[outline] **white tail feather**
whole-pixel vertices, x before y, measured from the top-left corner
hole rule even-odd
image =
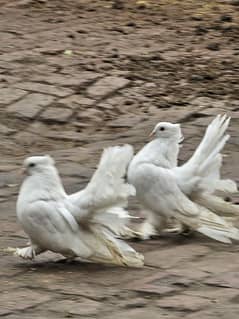
[[[200,211],[200,215],[197,217],[197,221],[191,219],[186,217],[181,214],[177,216],[178,220],[187,225],[191,228],[209,237],[222,242],[226,243],[230,243],[232,239],[239,240],[239,230],[235,227],[234,227],[229,223],[221,217],[217,215],[205,207],[197,205]]]
[[[113,206],[115,207],[108,208],[105,212],[105,210],[97,212],[94,216],[91,222],[92,223],[102,225],[111,230],[117,237],[126,238],[131,238],[137,236],[137,233],[128,227],[129,222],[131,219],[135,219],[139,218],[129,215],[128,211],[120,207]]]
[[[218,115],[212,122],[208,127],[202,140],[200,144],[197,148],[193,155],[181,168],[184,169],[194,175],[199,175],[203,174],[207,167],[211,165],[214,160],[218,162],[217,154],[221,151],[229,137],[229,135],[225,135],[225,132],[230,122],[230,118],[227,118],[226,115],[222,116]]]
[[[126,171],[130,161],[133,156],[133,148],[129,145],[125,145],[121,147],[119,146],[112,147],[105,149],[101,157],[101,159],[97,169],[86,188],[82,192],[71,195],[71,197],[77,205],[77,197],[79,193],[79,207],[90,209],[98,208],[96,209],[112,206],[127,206],[127,198],[131,195],[135,195],[135,188],[125,182]]]
[[[138,253],[131,247],[125,242],[117,238],[115,238],[113,234],[107,229],[101,226],[95,226],[90,228],[101,243],[106,246],[110,254],[110,257],[106,258],[103,255],[102,258],[99,254],[96,256],[92,255],[90,260],[100,262],[119,265],[123,266],[134,267],[143,267],[144,263],[144,258],[142,254]]]
[[[200,205],[204,206],[218,215],[228,217],[236,217],[239,221],[239,205],[236,205],[232,203],[224,201],[223,199],[215,195],[205,193],[203,194],[197,194],[197,195],[193,197],[193,201],[199,204]]]
[[[206,236],[216,240],[220,242],[226,243],[230,244],[231,242],[231,240],[229,238],[225,237],[223,233],[219,233],[218,231],[215,231],[210,228],[204,226],[197,228],[197,231],[205,235]]]
[[[181,188],[186,190],[186,194],[190,194],[187,185],[191,188],[191,192],[202,192],[204,191],[212,193],[217,190],[222,190],[228,192],[235,192],[237,188],[235,183],[233,181],[225,180],[221,180],[220,175],[220,170],[222,162],[222,156],[220,153],[230,136],[225,134],[225,133],[230,121],[230,117],[218,115],[209,125],[201,142],[191,158],[182,166],[174,169],[176,175]]]
[[[101,210],[101,209],[106,210],[114,206],[119,207],[126,207],[128,202],[128,197],[135,195],[135,187],[125,182],[126,171],[129,163],[133,156],[133,148],[129,145],[125,145],[121,147],[119,146],[112,147],[105,149],[101,157],[101,159],[97,169],[86,188],[79,192],[73,194],[69,196],[69,199],[74,206],[81,209],[75,213],[74,216],[79,222],[81,218],[88,218]]]
[[[228,127],[230,121],[230,117],[218,115],[210,124],[207,129],[203,138],[200,144],[189,161],[189,162],[199,164],[201,164],[206,157],[206,159],[213,153],[215,154],[214,150],[218,149],[217,150],[217,152],[220,152],[226,142],[225,137],[225,133]]]

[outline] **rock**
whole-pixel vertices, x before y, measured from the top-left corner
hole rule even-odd
[[[90,121],[95,121],[99,122],[103,120],[103,116],[104,116],[103,112],[95,108],[87,108],[89,109],[79,111],[76,116],[77,119],[81,122],[81,121],[84,122],[85,120]]]
[[[233,20],[231,15],[225,14],[223,14],[220,18],[221,21],[224,22],[232,22],[232,20]]]
[[[140,9],[145,9],[150,7],[150,5],[148,1],[144,0],[139,0],[137,1],[136,2],[137,8]]]
[[[170,293],[174,293],[178,291],[180,288],[173,283],[170,279],[168,274],[166,273],[160,272],[158,274],[146,277],[140,280],[134,281],[129,284],[127,288],[134,291],[146,294],[162,296]]]
[[[136,27],[137,26],[135,22],[133,21],[129,21],[126,25],[126,26],[131,27]]]
[[[197,74],[193,74],[190,76],[190,80],[194,82],[199,82],[204,80],[204,76],[202,75]]]
[[[154,83],[152,82],[148,82],[144,84],[144,88],[155,88],[158,86]]]
[[[32,78],[33,81],[45,82],[52,85],[59,85],[65,87],[83,87],[88,83],[98,78],[99,78],[100,74],[95,72],[89,72],[85,71],[85,72],[78,73],[78,72],[71,74],[66,72],[62,72],[62,74],[57,74],[53,73],[53,74],[47,76],[45,75],[34,75]]]
[[[204,285],[203,287],[195,289],[190,290],[190,289],[184,292],[186,296],[187,295],[193,297],[198,296],[196,297],[201,297],[212,301],[219,304],[219,303],[228,300],[226,301],[230,301],[239,295],[237,289],[226,288],[218,287],[207,287],[207,289]]]
[[[197,244],[194,245],[183,245],[177,246],[177,254],[175,254],[175,248],[162,249],[157,251],[154,251],[146,252],[145,257],[146,262],[147,260],[147,265],[157,267],[159,267],[163,269],[168,269],[180,264],[197,256],[203,256],[207,254],[210,250],[210,249],[205,246]]]
[[[50,305],[49,304],[48,309],[54,312],[62,313],[66,315],[67,314],[69,314],[79,316],[93,316],[97,314],[98,314],[101,304],[100,302],[81,297],[77,297],[79,298],[76,300],[64,300],[56,301]]]
[[[122,0],[114,0],[112,6],[113,9],[116,9],[120,10],[124,9],[124,4]]]
[[[226,102],[222,100],[218,100],[214,99],[204,96],[200,96],[195,98],[190,101],[190,104],[198,106],[202,108],[206,107],[211,108],[225,108],[226,104]]]
[[[132,300],[127,300],[125,303],[124,308],[130,309],[135,308],[142,308],[146,306],[147,306],[147,301],[145,299],[138,297],[139,298],[135,298]]]
[[[130,82],[129,80],[121,77],[112,76],[108,76],[99,80],[88,88],[87,90],[87,94],[91,97],[97,99],[103,98],[104,97],[123,88],[129,84]]]
[[[198,35],[203,35],[207,33],[208,31],[208,29],[206,27],[199,25],[195,27],[195,34]]]
[[[226,287],[239,289],[239,276],[238,272],[232,272],[228,273],[226,272],[213,277],[206,280],[205,281],[206,284],[218,287]],[[238,294],[239,296],[239,291]]]
[[[239,6],[239,0],[231,0],[230,3],[230,4],[235,6]]]
[[[19,89],[9,88],[1,88],[0,91],[0,104],[9,104],[19,99],[25,95],[27,94],[27,92]]]
[[[36,134],[30,132],[24,131],[22,132],[20,132],[15,135],[14,138],[18,146],[19,145],[20,145],[24,147],[31,147],[35,145],[37,145],[38,142],[42,140],[42,137]]]
[[[44,84],[40,83],[32,82],[25,82],[21,83],[18,83],[14,85],[14,87],[29,91],[34,92],[39,92],[44,94],[55,95],[53,96],[64,97],[73,94],[73,92],[71,89],[67,88],[62,88],[51,85]]]
[[[134,115],[130,115],[130,114],[128,115],[122,115],[121,117],[123,120],[118,119],[110,121],[108,124],[109,127],[116,128],[128,128],[126,127],[132,128],[142,121],[143,119],[142,117]]]
[[[197,296],[190,296],[182,294],[178,295],[166,297],[165,297],[157,301],[157,305],[161,308],[165,308],[180,311],[197,311],[211,305],[213,302],[207,299]]]
[[[10,135],[16,132],[16,129],[13,129],[6,126],[2,124],[0,124],[0,134],[6,135]]]
[[[41,113],[40,117],[43,121],[50,122],[59,122],[63,123],[68,121],[68,119],[72,116],[73,112],[71,109],[65,108],[53,107],[51,107],[47,109],[42,113]]]
[[[33,93],[28,95],[19,101],[12,104],[7,108],[7,112],[10,113],[15,113],[15,116],[30,119],[32,119],[43,109],[41,108],[50,104],[54,101],[55,98],[53,96],[40,94],[38,93]]]
[[[66,141],[75,142],[75,141],[80,142],[86,139],[85,135],[81,133],[73,131],[67,131],[61,132],[52,130],[52,131],[49,130],[43,134],[44,137],[51,138],[54,140]]]
[[[235,304],[229,304],[227,305],[223,303],[221,306],[221,304],[217,304],[214,306],[206,310],[204,310],[190,314],[186,316],[186,319],[196,319],[200,318],[207,319],[229,319],[227,318],[233,319],[237,319],[238,317],[239,310],[239,306]]]
[[[159,314],[159,309],[156,309],[152,307],[146,307],[142,309],[141,308],[129,309],[122,311],[116,311],[112,317],[112,314],[104,316],[104,319],[113,319],[111,318],[118,319],[126,319],[124,318],[131,319],[144,319],[148,318],[153,319],[160,319],[164,318],[164,319],[168,318],[173,319],[178,319],[179,317],[172,314],[170,314],[170,316],[162,311]]]
[[[87,98],[82,95],[78,94],[75,94],[70,96],[59,100],[59,103],[61,103],[66,106],[73,109],[81,108],[90,107],[95,103],[95,100],[88,98]]]
[[[207,45],[207,49],[210,50],[215,51],[219,51],[220,49],[220,44],[215,42],[213,43],[211,43]]]
[[[0,83],[12,84],[17,82],[20,81],[20,78],[8,75],[1,74],[0,77]]]
[[[19,289],[7,291],[3,291],[1,295],[0,308],[0,315],[5,315],[16,311],[23,310],[30,308],[50,300],[53,296],[49,293],[43,292],[45,293],[37,292],[36,290],[32,290],[27,288],[17,288]]]
[[[202,21],[203,19],[203,17],[199,14],[195,14],[197,15],[193,15],[191,18],[192,20],[197,21]]]

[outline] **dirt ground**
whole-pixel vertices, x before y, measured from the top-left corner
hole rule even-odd
[[[26,237],[16,221],[15,204],[21,178],[19,171],[23,159],[30,155],[50,153],[55,159],[68,192],[80,190],[86,184],[95,168],[102,150],[106,146],[130,142],[136,150],[148,141],[148,135],[153,126],[159,121],[181,122],[185,140],[180,156],[181,161],[188,158],[198,143],[206,126],[216,114],[226,112],[232,116],[230,130],[231,138],[226,146],[223,174],[239,182],[238,164],[239,160],[239,73],[239,0],[205,1],[193,0],[115,1],[42,1],[0,1],[0,145],[1,149],[0,168],[0,276],[1,280],[0,317],[9,319],[26,318],[113,318],[146,319],[163,318],[174,319],[183,317],[187,319],[238,318],[239,302],[238,244],[224,245],[198,235],[193,237],[167,236],[151,241],[132,243],[134,247],[145,254],[146,265],[142,270],[83,264],[76,261],[68,264],[55,263],[60,257],[50,253],[40,256],[33,262],[25,262],[1,251],[7,246],[25,246]],[[132,212],[141,211],[135,200],[131,205]],[[232,199],[237,202],[239,198],[236,194]]]

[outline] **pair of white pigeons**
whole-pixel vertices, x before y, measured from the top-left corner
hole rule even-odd
[[[230,193],[237,191],[236,183],[231,180],[225,180],[220,178],[220,169],[222,162],[221,150],[230,136],[225,133],[231,119],[225,115],[218,115],[209,125],[201,142],[191,158],[183,166],[177,166],[178,152],[183,138],[180,125],[166,122],[158,123],[152,133],[155,137],[151,142],[147,144],[134,156],[132,146],[128,145],[111,147],[104,150],[98,167],[86,188],[76,193],[69,195],[65,192],[53,159],[49,156],[35,156],[27,158],[24,162],[24,168],[27,175],[21,187],[17,203],[17,216],[30,241],[27,247],[15,249],[15,254],[25,259],[33,259],[37,255],[47,251],[59,253],[68,258],[73,258],[77,257],[84,261],[136,267],[141,267],[144,262],[144,257],[127,244],[122,238],[134,236],[134,232],[127,226],[131,217],[127,211],[128,197],[136,195],[138,200],[148,212],[148,217],[142,225],[140,232],[142,238],[146,239],[166,228],[169,220],[176,220],[183,227],[188,227],[220,242],[231,243],[231,239],[239,240],[239,231],[231,222],[232,217],[239,216],[239,207],[226,201],[216,195],[218,191]]]

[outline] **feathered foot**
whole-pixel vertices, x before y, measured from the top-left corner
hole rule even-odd
[[[9,247],[3,250],[4,252],[11,253],[16,256],[20,257],[27,260],[33,260],[36,256],[37,255],[45,251],[45,250],[34,244],[23,248],[19,248]]]
[[[16,248],[16,249],[14,253],[14,255],[21,257],[22,259],[29,260],[33,260],[35,258],[36,254],[36,253],[33,247],[31,246],[27,247],[21,248]]]
[[[191,236],[193,233],[194,232],[193,229],[188,226],[184,224],[180,223],[174,221],[173,223],[169,223],[168,227],[169,226],[173,226],[164,229],[164,232],[171,234],[173,234],[185,236]]]
[[[128,227],[124,227],[123,233],[122,231],[119,236],[117,237],[119,238],[128,240],[126,239],[136,239],[141,238],[142,235],[141,232],[133,230],[132,228]]]
[[[159,236],[159,232],[156,229],[150,222],[146,220],[140,227],[139,234],[139,238],[142,240],[148,240],[152,238],[152,237]]]
[[[177,219],[172,218],[168,218],[164,223],[164,228],[161,227],[161,230],[166,233],[173,234],[181,234],[184,230],[184,225],[176,220]]]

